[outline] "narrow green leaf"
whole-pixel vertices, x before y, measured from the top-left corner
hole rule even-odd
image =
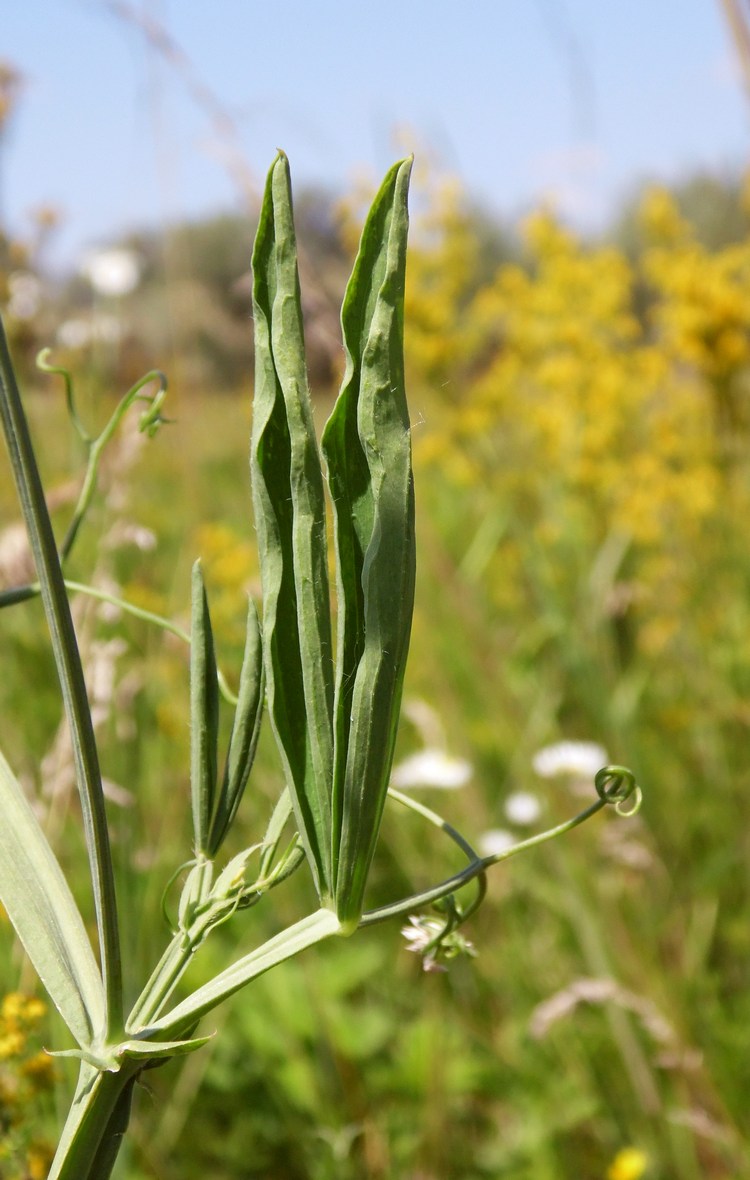
[[[105,1021],[105,1000],[102,980],[82,919],[61,868],[21,787],[4,758],[0,756],[0,899],[33,965],[53,1002],[79,1045],[89,1047],[102,1035]]]
[[[133,1039],[123,1042],[116,1047],[117,1058],[126,1058],[134,1060],[142,1059],[146,1061],[187,1055],[206,1045],[214,1037],[214,1033],[198,1037],[167,1042],[158,1042]]]
[[[262,841],[259,874],[260,878],[266,878],[270,873],[277,854],[284,828],[292,812],[292,805],[289,793],[285,788],[276,804]]]
[[[269,714],[279,747],[299,829],[320,899],[332,897],[330,796],[333,758],[332,716],[333,702],[333,675],[324,489],[307,382],[288,162],[280,153],[268,175],[253,255],[256,371],[251,449],[251,473],[264,602],[263,630]]]
[[[342,931],[335,914],[330,909],[322,908],[291,926],[239,960],[188,997],[173,1009],[142,1030],[144,1035],[152,1036],[158,1033],[170,1039],[179,1037],[186,1029],[192,1029],[197,1021],[226,999],[255,978],[312,945]]]
[[[265,683],[260,626],[256,609],[251,600],[249,605],[245,643],[238,698],[222,785],[211,821],[208,847],[209,855],[215,857],[233,821],[248,780],[254,760],[261,724]]]
[[[390,774],[413,608],[415,568],[414,509],[410,431],[403,370],[403,309],[408,221],[407,201],[411,159],[391,168],[370,210],[342,309],[346,365],[341,391],[323,438],[331,495],[334,502],[338,609],[338,648],[335,709],[335,768],[333,792],[333,855],[337,913],[345,926],[352,929],[361,914],[364,889],[377,838]]]
[[[0,414],[16,486],[34,557],[70,734],[92,880],[107,1010],[108,1030],[119,1029],[122,1022],[122,974],[114,877],[98,755],[79,652],[55,540],[33,447],[3,327],[0,320]]]
[[[219,714],[218,676],[209,610],[200,564],[198,560],[193,566],[192,585],[190,684],[191,722],[191,788],[195,849],[196,853],[207,852],[210,840],[211,819],[214,809],[217,778],[217,753]]]

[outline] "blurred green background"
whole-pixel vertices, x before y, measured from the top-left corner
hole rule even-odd
[[[262,978],[209,1022],[219,1033],[204,1051],[150,1073],[139,1093],[119,1180],[433,1178],[716,1180],[750,1175],[750,1023],[746,748],[750,715],[750,563],[744,528],[750,516],[750,187],[743,177],[694,176],[678,187],[644,187],[599,234],[579,237],[544,207],[518,223],[501,223],[476,206],[455,179],[425,165],[416,173],[406,339],[418,503],[418,597],[397,762],[425,749],[471,768],[463,787],[422,784],[419,795],[472,839],[516,839],[569,817],[594,797],[591,777],[573,766],[549,778],[536,756],[558,742],[594,742],[637,773],[645,803],[634,820],[604,814],[566,838],[493,871],[487,901],[467,929],[478,956],[426,975],[393,924],[311,951]],[[99,497],[72,559],[69,573],[186,625],[192,560],[203,557],[222,663],[231,679],[240,667],[246,592],[259,593],[247,472],[252,362],[249,267],[253,215],[227,214],[118,239],[91,257],[87,273],[51,282],[39,259],[55,213],[48,209],[28,240],[0,235],[0,290],[56,523],[62,531],[78,490],[82,455],[67,421],[60,382],[35,371],[35,350],[46,344],[75,372],[83,417],[102,424],[119,392],[154,364],[169,373],[168,425],[150,442],[131,423],[109,453]],[[128,973],[134,993],[161,950],[160,897],[173,870],[190,856],[187,653],[177,639],[81,597],[75,607],[108,787]],[[40,604],[36,601],[2,612],[2,749],[30,791],[85,905],[87,889],[73,778]],[[39,1051],[65,1036],[53,1015],[0,1009],[0,1177],[41,1177],[72,1080],[61,1064],[47,1070]],[[303,188],[296,200],[311,379],[320,426],[331,406],[342,361],[336,317],[368,185],[343,196]],[[387,811],[370,890],[374,905],[447,875],[460,865],[449,846],[395,807]],[[197,980],[305,912],[312,895],[304,873],[211,938],[194,969]],[[258,840],[282,782],[267,730],[234,841]],[[0,480],[0,586],[11,586],[32,576],[9,478]],[[35,982],[0,918],[0,995],[34,994]],[[10,65],[0,77],[9,112],[17,98]]]

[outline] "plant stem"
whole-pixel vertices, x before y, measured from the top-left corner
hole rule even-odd
[[[115,1161],[129,1119],[130,1091],[144,1063],[124,1063],[119,1072],[99,1071],[84,1062],[81,1066],[77,1087],[47,1180],[107,1180]]]
[[[131,1011],[126,1023],[126,1029],[131,1035],[135,1035],[143,1028],[150,1024],[157,1018],[192,959],[195,949],[194,943],[187,943],[184,932],[178,931],[173,937]]]
[[[0,411],[15,480],[35,560],[70,732],[92,879],[106,1004],[105,1039],[115,1038],[122,1026],[122,975],[114,878],[98,756],[82,667],[59,557],[28,427],[4,331],[0,322]]]
[[[64,584],[67,590],[85,595],[98,601],[104,602],[143,621],[151,623],[172,634],[189,644],[190,636],[186,630],[165,617],[131,603],[124,599],[90,585],[66,578]],[[40,583],[37,582],[0,591],[0,608],[17,604],[35,597],[41,593]],[[222,671],[219,668],[217,673],[220,691],[227,703],[237,706],[238,699],[231,689]]]

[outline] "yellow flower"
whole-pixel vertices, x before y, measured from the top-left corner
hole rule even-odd
[[[48,1174],[55,1150],[50,1145],[40,1142],[30,1147],[27,1158],[28,1170],[31,1180],[43,1180]]]
[[[26,1044],[26,1038],[21,1032],[15,1031],[10,1031],[0,1036],[0,1060],[5,1060],[21,1056]]]
[[[638,1148],[628,1147],[619,1151],[614,1159],[607,1172],[607,1180],[639,1180],[644,1174],[648,1166],[648,1158],[645,1152]]]
[[[22,993],[16,992],[12,992],[6,994],[3,998],[0,1008],[0,1015],[3,1021],[10,1023],[15,1023],[22,1020],[27,1002],[26,998]]]

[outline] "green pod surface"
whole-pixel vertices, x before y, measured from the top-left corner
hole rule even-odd
[[[413,611],[415,568],[414,501],[409,420],[405,392],[403,354],[403,311],[408,219],[407,199],[412,160],[395,164],[386,177],[368,215],[342,309],[346,367],[340,395],[322,438],[334,508],[337,568],[338,642],[335,700],[335,764],[332,800],[333,821],[332,844],[336,912],[345,930],[355,928],[361,914],[365,886],[378,835],[390,774]]]
[[[233,821],[248,780],[254,760],[261,724],[265,680],[264,676],[260,624],[253,601],[249,604],[245,644],[237,703],[222,784],[211,819],[207,853],[212,857],[216,855]]]
[[[288,161],[281,152],[272,166],[266,184],[253,255],[255,342],[255,383],[251,445],[251,475],[263,594],[263,641],[269,715],[280,751],[299,830],[322,905],[332,905],[331,828],[330,800],[333,764],[333,668],[327,558],[324,485],[308,390]]]
[[[192,572],[191,647],[190,670],[191,742],[191,794],[195,850],[196,854],[208,852],[212,816],[214,811],[217,780],[217,753],[219,714],[218,675],[210,616],[200,563],[196,560]]]

